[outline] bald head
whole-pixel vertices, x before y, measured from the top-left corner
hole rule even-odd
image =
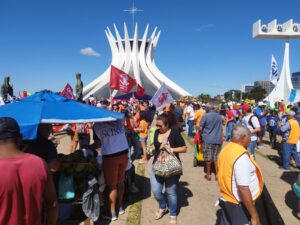
[[[237,124],[232,130],[231,135],[231,141],[243,145],[241,146],[247,147],[249,145],[250,141],[251,132],[250,131],[247,127],[241,124]]]

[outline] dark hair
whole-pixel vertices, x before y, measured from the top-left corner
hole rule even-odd
[[[146,116],[147,118],[146,112],[142,111],[139,112],[140,116],[140,120],[146,120],[147,119]]]
[[[172,126],[176,125],[176,118],[172,113],[166,114],[168,113],[163,113],[157,116],[157,120],[161,120],[165,126],[167,126],[169,128],[174,127]]]

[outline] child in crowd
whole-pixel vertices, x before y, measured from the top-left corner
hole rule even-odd
[[[139,163],[146,163],[148,162],[147,157],[147,152],[146,145],[148,133],[148,123],[146,121],[146,117],[145,112],[141,111],[140,114],[140,120],[139,127],[135,128],[134,127],[134,131],[138,133],[139,135],[139,139],[143,152],[143,156]]]
[[[276,111],[271,111],[269,115],[267,117],[267,127],[269,132],[270,144],[273,149],[276,145],[277,137],[276,139],[278,128],[278,119],[279,121]]]

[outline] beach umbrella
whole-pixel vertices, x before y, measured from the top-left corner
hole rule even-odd
[[[36,138],[38,125],[41,123],[51,124],[74,123],[103,122],[114,121],[123,118],[123,114],[103,109],[77,102],[76,100],[66,98],[50,91],[42,91],[34,94],[17,102],[12,103],[0,106],[0,117],[12,117],[17,121],[21,129],[21,132],[24,140],[32,140]]]

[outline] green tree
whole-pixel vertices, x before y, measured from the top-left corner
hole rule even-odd
[[[265,98],[266,94],[266,90],[260,86],[255,86],[249,93],[247,97],[251,99],[253,99],[257,102],[263,100]]]
[[[240,101],[241,91],[239,90],[230,90],[224,93],[224,97],[226,101],[234,101],[238,102]]]
[[[201,94],[197,96],[197,99],[201,101],[202,102],[207,102],[211,101],[211,96],[208,94],[201,93]]]

